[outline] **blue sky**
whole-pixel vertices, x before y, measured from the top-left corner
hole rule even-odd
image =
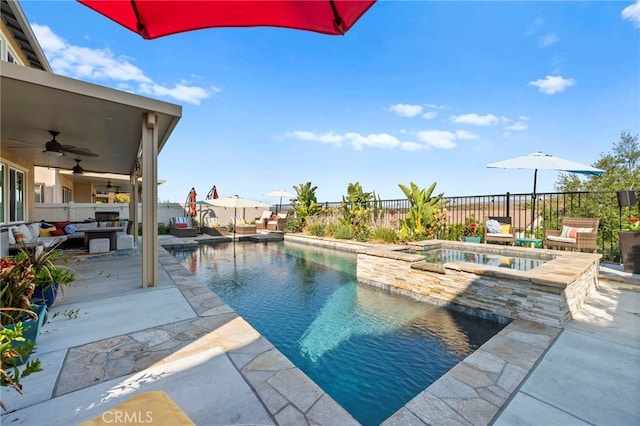
[[[379,1],[342,37],[276,28],[224,28],[200,30],[147,41],[75,1],[21,1],[21,5],[55,73],[183,105],[183,116],[159,157],[160,200],[183,202],[192,186],[202,199],[214,184],[222,197],[234,194],[273,203],[267,192],[311,181],[317,188],[318,201],[339,201],[350,182],[360,182],[365,191],[375,191],[384,199],[404,198],[398,185],[413,182],[424,188],[437,181],[436,191],[447,196],[531,192],[534,172],[485,168],[489,163],[539,151],[591,165],[605,152],[609,152],[622,132],[640,133],[640,2],[457,2]],[[545,171],[538,173],[538,192],[551,191],[558,172]]]

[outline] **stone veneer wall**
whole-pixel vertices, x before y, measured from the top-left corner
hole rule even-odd
[[[361,243],[352,241],[301,235],[286,234],[284,240],[357,253],[357,277],[360,282],[395,291],[417,299],[441,305],[452,304],[454,308],[496,320],[520,318],[555,327],[561,327],[576,314],[597,287],[600,255],[593,254],[510,247],[511,256],[520,252],[541,258],[555,257],[543,265],[526,272],[461,262],[450,262],[443,268],[424,263],[424,255],[400,251],[410,246]],[[481,244],[482,252],[498,252],[506,248]],[[431,239],[427,245],[436,246],[444,242]],[[450,245],[465,243],[445,242]]]
[[[383,252],[370,250],[365,253],[359,253],[357,257],[357,277],[359,281],[372,285],[385,288],[393,287],[403,293],[419,299],[436,300],[511,319],[520,318],[560,328],[570,319],[572,313],[576,313],[595,288],[598,268],[597,263],[593,264],[574,281],[565,286],[541,282],[524,275],[520,276],[510,270],[500,271],[486,269],[478,265],[466,264],[463,269],[459,263],[448,264],[443,273],[436,273],[426,270],[420,269],[423,256],[406,253]]]

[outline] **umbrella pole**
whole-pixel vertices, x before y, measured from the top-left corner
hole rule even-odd
[[[532,207],[531,220],[530,231],[531,233],[530,238],[534,238],[534,222],[535,214],[536,196],[537,174],[538,169],[535,169],[534,174],[534,181],[533,192]]]

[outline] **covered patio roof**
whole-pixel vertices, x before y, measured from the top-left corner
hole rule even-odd
[[[0,73],[2,120],[0,129],[3,144],[2,149],[29,160],[33,165],[66,169],[71,169],[75,164],[74,158],[79,158],[84,169],[88,171],[129,175],[133,171],[141,140],[141,124],[143,115],[148,112],[156,113],[156,128],[158,132],[158,152],[162,149],[181,116],[183,110],[180,106],[14,64],[3,62]],[[60,133],[57,139],[62,145],[71,145],[80,150],[85,150],[98,155],[94,157],[66,153],[61,157],[53,157],[44,153],[45,142],[51,140],[50,129]]]
[[[157,156],[180,119],[182,112],[181,106],[57,75],[40,70],[3,62],[0,71],[1,116],[0,120],[1,150],[3,157],[21,158],[25,167],[41,166],[71,169],[75,164],[74,158],[82,159],[82,166],[86,171],[124,175],[134,175],[136,162],[140,160],[142,175],[142,204],[143,260],[142,283],[144,287],[157,285],[157,180]],[[96,155],[82,155],[66,152],[62,156],[54,157],[44,153],[45,143],[51,139],[50,130],[59,132],[58,142],[63,145],[72,145],[75,151],[85,151]],[[133,222],[138,223],[137,208],[131,208]],[[137,205],[138,199],[134,194],[132,205]]]

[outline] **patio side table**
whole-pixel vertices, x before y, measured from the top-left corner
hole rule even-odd
[[[541,239],[529,238],[517,238],[514,242],[514,246],[524,247],[539,248],[543,248],[543,240]]]

